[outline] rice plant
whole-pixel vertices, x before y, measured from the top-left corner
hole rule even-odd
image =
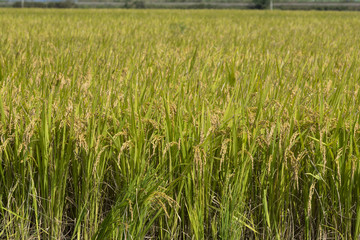
[[[202,10],[78,10],[0,9],[0,239],[7,239],[300,239],[358,239],[360,235],[360,136],[359,117],[360,104],[359,15],[354,12],[313,12]]]

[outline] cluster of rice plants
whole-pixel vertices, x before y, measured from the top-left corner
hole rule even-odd
[[[312,12],[223,11],[113,10],[18,10],[2,9],[0,16],[0,239],[272,239],[358,239],[360,235],[360,135],[359,120],[360,100],[359,13]]]

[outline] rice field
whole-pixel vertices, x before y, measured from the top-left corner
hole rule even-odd
[[[47,10],[0,9],[0,239],[95,239],[235,239],[360,239],[360,97],[359,93],[360,83],[360,15],[356,12],[313,12],[201,10]]]

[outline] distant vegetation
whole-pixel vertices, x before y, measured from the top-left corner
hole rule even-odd
[[[12,2],[0,2],[0,7],[12,7],[19,8],[23,7],[28,8],[104,8],[109,9],[113,8],[136,9],[270,9],[270,1],[254,0],[251,2],[161,2],[139,1],[117,2],[84,2],[80,1],[75,3],[73,2],[25,2],[22,6],[21,2],[10,3]],[[320,10],[343,11],[360,11],[360,3],[354,2],[273,2],[273,9],[284,10]]]
[[[24,2],[23,4],[20,2],[15,2],[12,7],[19,8],[23,7],[28,8],[76,8],[77,6],[74,2],[70,1],[63,1],[59,2]]]
[[[34,1],[26,0],[22,3],[21,1],[13,2],[4,1],[0,0],[0,7],[13,7],[18,8],[22,7],[31,8],[100,8],[147,8],[152,9],[156,8],[181,9],[270,9],[270,0],[69,0],[53,2],[52,0],[44,1]],[[346,1],[342,0],[291,0],[277,0],[272,2],[273,7],[277,9],[292,10],[290,9],[305,10],[360,10],[360,0],[350,0]]]
[[[358,44],[360,40],[360,19],[357,13],[238,11],[70,10],[27,10],[7,9],[0,11],[0,198],[0,239],[296,239],[359,239],[360,229],[360,107],[360,64]]]

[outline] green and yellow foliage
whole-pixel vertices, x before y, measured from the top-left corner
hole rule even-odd
[[[9,239],[280,239],[358,239],[360,227],[360,133],[359,126],[360,48],[359,14],[346,12],[215,11],[123,10],[43,10],[1,9],[0,14],[0,239]]]

